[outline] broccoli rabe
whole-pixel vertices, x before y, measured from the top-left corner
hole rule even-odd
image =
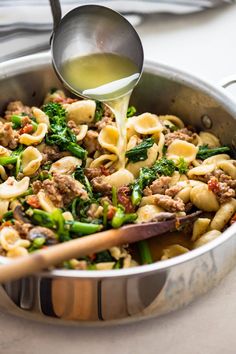
[[[49,132],[46,136],[46,143],[49,145],[56,145],[63,151],[69,151],[75,156],[81,159],[85,159],[87,154],[85,150],[76,143],[76,135],[72,131],[66,124],[66,112],[64,108],[58,103],[49,102],[42,107],[43,111],[48,115],[50,123],[50,128]]]
[[[135,213],[125,213],[124,207],[120,205],[117,208],[116,212],[111,221],[111,224],[113,228],[118,228],[122,226],[122,225],[126,223],[130,223],[137,219],[137,214]]]
[[[143,167],[141,169],[139,177],[137,178],[132,187],[132,189],[131,200],[133,205],[137,205],[140,203],[142,196],[143,189],[153,181],[157,178],[156,172],[151,168]]]
[[[175,170],[175,165],[173,160],[168,159],[165,157],[163,157],[163,158],[159,160],[154,164],[152,168],[156,174],[161,175],[168,176],[172,176]]]
[[[137,111],[135,107],[133,106],[129,106],[127,112],[127,118],[129,118],[133,116],[134,116],[134,115],[136,112]]]
[[[188,165],[186,161],[185,161],[183,157],[180,157],[176,163],[176,167],[180,174],[186,174],[186,173],[188,170]]]
[[[142,161],[147,159],[147,157],[148,149],[152,147],[154,143],[154,139],[152,138],[148,138],[144,140],[139,144],[126,152],[126,157],[127,157],[129,161],[134,162]]]
[[[199,149],[196,157],[203,160],[209,157],[219,154],[220,154],[231,151],[230,150],[230,148],[226,146],[219,147],[215,148],[209,148],[208,145],[201,145],[203,146],[199,146]]]
[[[96,107],[94,121],[97,122],[101,120],[104,115],[104,108],[102,102],[98,101],[96,101]]]

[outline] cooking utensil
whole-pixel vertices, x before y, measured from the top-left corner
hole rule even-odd
[[[70,91],[82,97],[87,97],[83,92],[72,86],[65,78],[62,72],[62,68],[64,63],[74,58],[100,53],[99,54],[105,53],[114,54],[129,58],[137,67],[137,75],[127,87],[127,92],[123,92],[123,95],[131,90],[137,83],[142,72],[143,64],[143,50],[140,38],[130,22],[118,13],[106,7],[97,5],[84,5],[76,8],[69,12],[61,20],[61,10],[59,0],[50,0],[54,20],[53,33],[51,39],[51,45],[53,65],[59,78]],[[102,100],[102,95],[99,99]]]
[[[236,263],[236,225],[232,225],[219,237],[206,245],[177,257],[148,265],[124,269],[101,271],[57,269],[42,272],[20,280],[7,283],[0,287],[0,309],[25,318],[52,323],[98,325],[129,322],[161,315],[184,306],[216,285]],[[139,113],[147,112],[154,112],[158,114],[174,114],[182,118],[186,124],[190,124],[200,130],[210,131],[220,137],[223,145],[230,145],[234,154],[236,150],[236,102],[226,94],[224,90],[205,82],[194,76],[162,64],[146,62],[141,80],[135,89],[131,98],[131,104],[136,106]],[[3,111],[8,102],[13,100],[18,99],[31,106],[39,106],[42,102],[45,95],[52,87],[62,87],[51,66],[51,56],[47,54],[38,54],[0,64],[0,106]],[[0,261],[3,265],[9,261],[4,257],[0,257]]]
[[[196,220],[201,213],[201,211],[196,212],[186,216],[165,221],[153,222],[142,224],[136,224],[125,226],[119,229],[114,229],[98,233],[88,236],[62,243],[34,253],[29,256],[22,257],[7,264],[0,266],[0,283],[12,281],[40,271],[54,265],[57,265],[66,260],[83,257],[98,252],[108,249],[112,247],[126,244],[130,244],[138,241],[148,239],[155,236],[160,235],[166,232],[171,232]]]

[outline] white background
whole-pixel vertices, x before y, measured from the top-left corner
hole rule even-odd
[[[55,326],[36,323],[0,313],[0,354],[6,354],[62,354],[60,353],[71,354],[77,353],[92,354],[110,353],[115,354],[173,354],[236,354],[236,268],[221,283],[218,287],[184,309],[160,318],[129,325],[96,329],[92,328]],[[143,41],[146,58],[169,64],[193,73],[216,84],[225,76],[236,73],[236,5],[229,7],[212,10],[207,12],[177,17],[168,15],[152,16],[137,29]]]

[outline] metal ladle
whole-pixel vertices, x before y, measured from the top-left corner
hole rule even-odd
[[[69,90],[80,97],[89,98],[83,94],[78,89],[70,85],[63,76],[62,71],[63,64],[68,60],[76,57],[99,53],[110,53],[126,57],[136,64],[139,75],[127,88],[127,93],[132,90],[137,83],[141,75],[143,67],[143,50],[141,41],[136,31],[127,19],[120,14],[104,6],[92,5],[82,5],[72,10],[61,19],[61,9],[59,0],[50,0],[51,10],[52,10],[54,26],[51,41],[52,60],[54,68],[59,78]],[[97,98],[102,101],[106,99],[103,97]]]

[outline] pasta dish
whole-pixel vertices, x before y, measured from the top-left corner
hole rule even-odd
[[[124,166],[120,167],[119,134],[113,113],[106,105],[92,100],[80,100],[68,97],[60,90],[52,90],[46,97],[41,107],[29,107],[18,101],[10,102],[0,122],[0,255],[8,257],[18,257],[56,244],[111,228],[118,228],[125,224],[168,220],[176,216],[184,216],[198,210],[202,211],[201,216],[192,224],[173,232],[161,235],[148,241],[142,241],[134,245],[125,245],[87,256],[81,259],[71,259],[58,266],[70,269],[89,269],[93,270],[126,268],[178,256],[202,245],[218,237],[231,224],[236,220],[236,161],[231,158],[229,146],[222,146],[218,138],[210,132],[201,131],[197,132],[194,127],[186,126],[180,118],[172,115],[157,115],[153,113],[138,114],[133,106],[128,108],[126,126],[127,139]]]

